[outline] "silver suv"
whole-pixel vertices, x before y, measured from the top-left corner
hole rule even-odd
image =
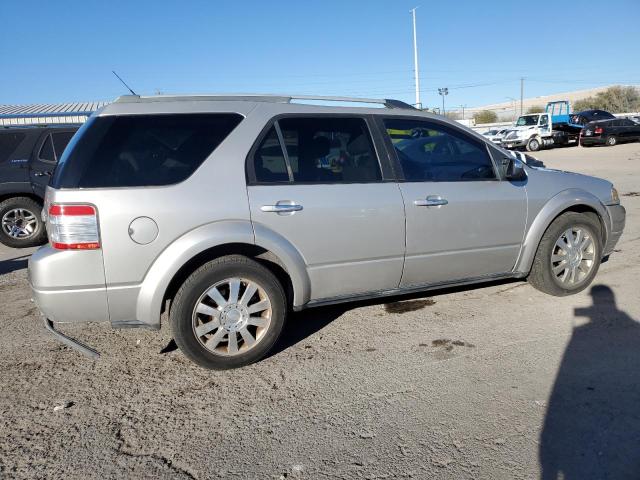
[[[288,310],[506,278],[527,278],[532,285],[548,294],[560,296],[580,292],[592,282],[602,259],[611,253],[624,228],[625,211],[609,181],[566,172],[531,168],[505,150],[460,125],[392,100],[266,96],[225,96],[153,97],[125,96],[93,115],[74,137],[59,164],[46,195],[44,212],[50,242],[31,257],[29,271],[33,296],[44,315],[47,328],[62,342],[95,357],[98,352],[58,332],[53,323],[110,321],[113,327],[159,327],[162,312],[167,308],[176,342],[185,355],[203,367],[221,369],[242,366],[266,356],[283,330]],[[377,104],[351,107],[301,104],[316,99]]]

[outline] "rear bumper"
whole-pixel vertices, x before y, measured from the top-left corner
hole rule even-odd
[[[72,323],[81,322],[96,322],[109,320],[109,314],[106,289],[104,283],[104,270],[101,251],[65,251],[55,250],[48,246],[44,246],[35,252],[30,259],[28,273],[33,299],[43,314],[52,321]]]
[[[581,136],[580,139],[580,144],[583,145],[592,145],[605,144],[605,138],[598,136]]]
[[[604,256],[610,255],[614,250],[623,232],[626,221],[626,209],[621,205],[611,205],[606,207],[611,220],[611,229],[603,253]]]

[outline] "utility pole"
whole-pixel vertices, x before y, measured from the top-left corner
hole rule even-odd
[[[444,115],[446,114],[445,107],[445,96],[448,95],[448,88],[446,87],[442,88],[438,88],[438,92],[442,97],[442,115]]]
[[[417,6],[410,10],[412,15],[413,27],[413,37],[414,59],[414,65],[415,87],[415,108],[422,109],[420,97],[419,71],[418,62],[417,39],[416,28],[416,15],[415,13]]]
[[[520,81],[521,85],[520,94],[520,115],[523,115],[523,101],[524,83],[524,77],[521,77]]]
[[[511,100],[512,101],[513,111],[512,117],[512,121],[515,121],[515,117],[517,113],[517,109],[516,104],[517,100],[515,98],[507,96],[506,98]]]
[[[466,105],[460,105],[462,112],[462,120],[466,119],[465,118],[465,109]]]

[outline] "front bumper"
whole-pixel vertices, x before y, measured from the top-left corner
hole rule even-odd
[[[603,255],[604,256],[610,255],[614,250],[623,232],[626,221],[626,211],[624,207],[618,204],[619,205],[610,205],[606,206],[611,222],[611,230],[604,248]]]
[[[518,138],[514,139],[503,139],[501,145],[505,148],[514,148],[526,146],[527,140]]]

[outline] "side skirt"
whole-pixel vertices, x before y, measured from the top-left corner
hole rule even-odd
[[[421,285],[404,288],[399,288],[381,291],[371,292],[356,295],[335,297],[322,299],[312,300],[305,305],[294,307],[293,311],[300,311],[309,308],[336,304],[350,302],[407,294],[426,291],[436,290],[479,283],[482,283],[511,278],[513,279],[524,278],[527,274],[519,273],[510,272],[506,273],[494,274],[454,281],[428,284]]]

